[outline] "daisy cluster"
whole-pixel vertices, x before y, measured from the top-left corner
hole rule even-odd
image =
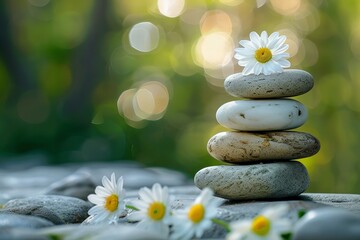
[[[183,209],[177,210],[172,210],[170,205],[172,198],[169,194],[168,188],[156,183],[150,188],[144,187],[139,190],[138,194],[138,198],[130,203],[125,203],[125,191],[123,187],[123,177],[116,179],[114,172],[109,179],[105,175],[102,179],[102,186],[97,186],[95,190],[95,194],[90,194],[87,199],[95,205],[88,211],[89,217],[84,221],[88,224],[117,224],[121,217],[130,222],[137,222],[137,227],[143,230],[154,231],[161,234],[165,239],[179,239],[183,240],[201,237],[205,231],[211,227],[213,223],[223,226],[228,232],[226,239],[230,240],[251,239],[290,239],[292,225],[289,220],[282,217],[288,210],[286,205],[280,205],[266,209],[253,219],[241,220],[229,224],[221,220],[216,218],[217,212],[217,208],[225,201],[218,198],[214,198],[214,194],[212,190],[208,188],[203,189],[199,195],[191,204]]]

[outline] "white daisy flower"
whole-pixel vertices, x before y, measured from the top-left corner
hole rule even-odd
[[[242,74],[245,75],[253,74],[257,75],[262,74],[268,75],[274,73],[278,73],[283,72],[283,68],[287,68],[291,65],[287,58],[289,58],[289,54],[286,52],[289,47],[288,44],[284,44],[286,40],[286,36],[280,36],[278,32],[273,33],[268,37],[267,31],[263,31],[260,36],[255,32],[250,32],[250,40],[242,40],[238,43],[244,48],[236,48],[235,51],[236,53],[234,57],[238,60],[238,64],[244,67]]]
[[[240,240],[244,239],[251,240],[282,240],[281,234],[285,234],[290,232],[292,227],[291,221],[287,219],[282,217],[288,210],[288,205],[282,204],[274,207],[270,207],[265,209],[257,216],[251,220],[241,220],[234,222],[230,224],[230,232],[227,236],[226,240]]]
[[[168,238],[169,234],[170,215],[169,202],[169,196],[167,187],[162,188],[160,184],[157,183],[153,185],[151,190],[146,187],[139,189],[139,195],[140,199],[133,201],[132,206],[139,211],[134,211],[128,215],[128,220],[133,221],[141,221],[136,225],[145,230],[154,230],[159,233],[166,238]]]
[[[110,181],[105,175],[102,179],[103,186],[97,186],[95,190],[95,194],[91,194],[88,196],[88,200],[96,205],[89,210],[88,213],[90,216],[86,221],[86,223],[99,223],[103,222],[110,223],[116,223],[119,217],[123,215],[125,209],[124,204],[125,191],[123,188],[123,178],[121,177],[116,181],[115,175],[116,174],[112,173]]]
[[[179,239],[183,240],[190,239],[195,235],[199,239],[207,228],[208,229],[212,224],[212,219],[216,217],[217,209],[224,201],[214,198],[213,197],[213,192],[210,188],[206,188],[202,190],[201,194],[197,197],[192,205],[186,209],[177,211],[173,219],[173,232],[170,239]]]

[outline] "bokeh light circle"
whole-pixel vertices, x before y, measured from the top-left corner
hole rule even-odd
[[[149,52],[157,48],[159,41],[159,28],[150,22],[140,22],[142,23],[135,24],[131,29],[129,33],[129,40],[131,47],[141,52]]]

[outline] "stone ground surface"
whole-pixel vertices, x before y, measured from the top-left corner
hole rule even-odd
[[[160,168],[147,168],[133,162],[122,161],[117,163],[92,163],[84,165],[78,164],[69,164],[57,166],[36,166],[26,162],[3,164],[0,169],[0,239],[51,239],[45,236],[56,234],[71,236],[67,239],[96,239],[159,239],[158,235],[134,229],[134,224],[125,223],[115,226],[80,226],[79,224],[88,217],[87,212],[92,205],[87,201],[87,195],[93,193],[96,185],[101,185],[101,179],[103,175],[110,176],[113,171],[118,177],[123,175],[127,198],[126,202],[136,198],[139,188],[146,186],[150,187],[156,182],[169,187],[170,193],[174,198],[171,204],[173,209],[182,209],[192,202],[200,192],[193,184],[193,180],[186,177],[181,173],[171,170]],[[281,203],[289,204],[290,210],[287,217],[293,222],[297,221],[297,214],[299,210],[328,209],[345,209],[352,213],[355,220],[350,221],[360,230],[360,194],[337,194],[303,193],[299,197],[277,201],[226,201],[218,210],[218,218],[228,222],[253,217],[266,207]],[[226,233],[222,227],[215,225],[203,234],[202,239],[223,239]],[[359,238],[359,230],[351,235]]]

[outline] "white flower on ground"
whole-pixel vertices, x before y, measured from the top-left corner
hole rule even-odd
[[[204,188],[201,193],[189,207],[184,210],[179,210],[174,214],[173,223],[173,232],[170,239],[179,239],[183,240],[190,239],[195,235],[199,239],[207,228],[208,229],[212,224],[212,219],[215,218],[217,212],[217,208],[221,205],[223,201],[215,198],[213,198],[213,191],[208,188]]]
[[[292,227],[290,220],[282,217],[288,210],[288,206],[284,204],[283,204],[267,208],[263,210],[260,214],[251,220],[241,220],[234,222],[230,224],[230,232],[227,236],[226,240],[240,240],[244,239],[251,240],[263,240],[267,239],[272,240],[282,240],[281,234],[285,234],[290,232]]]
[[[287,68],[291,65],[287,58],[289,58],[289,54],[286,52],[289,47],[288,44],[284,44],[286,40],[286,36],[280,36],[278,32],[273,33],[268,37],[267,31],[263,31],[260,36],[255,32],[250,32],[250,40],[242,40],[238,43],[244,48],[236,48],[235,51],[236,52],[234,57],[238,60],[238,64],[244,67],[243,72],[242,70],[243,75],[255,74],[256,75],[263,74],[268,75],[274,73],[278,73],[283,72],[283,68]]]
[[[125,191],[123,188],[123,178],[121,177],[116,181],[115,175],[113,172],[110,179],[103,175],[102,182],[103,186],[97,186],[95,190],[95,194],[89,194],[88,200],[97,206],[92,207],[87,213],[91,216],[86,220],[88,224],[89,223],[103,223],[101,222],[110,223],[116,223],[118,219],[123,213],[125,209],[124,203]]]
[[[160,184],[157,183],[153,185],[151,190],[146,187],[139,189],[139,195],[140,199],[132,202],[132,207],[135,207],[139,211],[134,211],[128,215],[128,220],[133,221],[140,221],[137,226],[145,230],[154,230],[159,233],[166,238],[168,238],[169,234],[170,215],[169,202],[169,196],[167,187],[162,188]]]

